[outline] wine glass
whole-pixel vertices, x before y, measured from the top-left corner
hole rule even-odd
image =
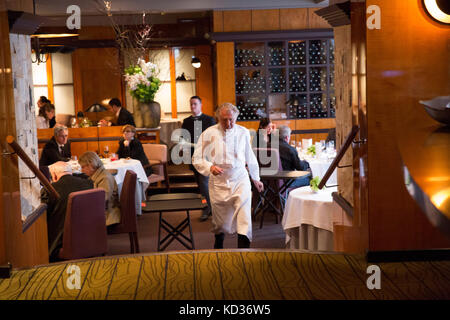
[[[109,150],[109,146],[105,146],[104,149],[105,158],[108,158]]]
[[[77,126],[77,121],[76,117],[72,117],[70,120],[70,121],[71,128],[76,128]]]

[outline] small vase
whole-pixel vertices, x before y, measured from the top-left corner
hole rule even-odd
[[[155,128],[159,126],[161,118],[161,107],[159,103],[155,101],[151,101],[147,103],[140,102],[138,101],[135,108],[134,113],[134,118],[136,125],[136,127],[141,128]]]

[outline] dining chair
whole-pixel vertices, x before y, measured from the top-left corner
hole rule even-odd
[[[137,222],[135,202],[135,197],[137,178],[137,174],[131,170],[127,170],[125,176],[120,197],[120,202],[121,220],[119,224],[108,226],[107,230],[108,234],[113,234],[128,233],[130,241],[130,249],[131,253],[140,253],[138,238],[137,233]]]
[[[69,260],[93,257],[103,255],[107,252],[106,218],[105,215],[105,190],[98,188],[69,193],[64,226],[63,243],[58,255],[61,260]]]
[[[261,213],[260,228],[262,228],[264,219],[265,211],[270,206],[276,205],[282,208],[283,204],[282,202],[283,200],[279,193],[279,190],[283,183],[283,180],[271,180],[265,181],[261,180],[265,185],[264,195],[266,195],[270,191],[274,194],[272,195],[279,194],[276,198],[276,203],[263,203],[263,199],[266,198],[262,194],[258,194],[258,198],[253,210],[253,216],[256,217],[257,216],[259,207],[261,206]],[[253,150],[256,156],[259,165],[261,170],[268,170],[275,172],[283,170],[278,149],[272,148],[254,148]],[[276,223],[278,223],[278,210],[274,210],[275,213]]]
[[[147,143],[143,145],[144,151],[150,164],[149,165],[153,168],[153,172],[148,178],[150,184],[153,183],[164,181],[166,185],[167,191],[170,194],[170,186],[167,167],[167,146],[163,144],[157,144]]]

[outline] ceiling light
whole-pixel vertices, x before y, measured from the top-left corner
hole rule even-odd
[[[450,2],[447,0],[423,0],[424,7],[426,12],[431,16],[431,18],[438,22],[446,24],[450,24]]]
[[[200,68],[201,64],[201,63],[200,59],[195,56],[192,56],[192,58],[191,63],[194,68]]]

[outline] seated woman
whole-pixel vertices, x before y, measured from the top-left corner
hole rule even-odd
[[[38,117],[37,115],[36,121],[36,125],[37,129],[46,129],[51,128],[50,123],[55,117],[55,108],[53,104],[48,103],[44,103],[42,107],[40,107]]]
[[[135,135],[136,131],[135,127],[131,125],[125,125],[122,129],[123,134],[123,138],[120,139],[119,144],[119,148],[116,153],[118,154],[119,158],[130,158],[135,159],[140,161],[146,173],[147,177],[152,174],[152,170],[150,166],[149,167],[149,162],[143,149],[141,142],[137,139],[135,139]]]
[[[95,188],[101,188],[105,190],[106,212],[106,226],[110,225],[120,223],[121,215],[119,207],[118,186],[113,176],[105,169],[101,160],[97,154],[90,151],[88,151],[80,156],[79,163],[81,167],[81,171],[86,174],[93,183]]]
[[[276,128],[274,123],[268,118],[261,118],[260,121],[256,138],[256,147],[259,148],[265,147],[269,147],[271,140],[271,134],[275,129]],[[261,142],[260,130],[262,130],[262,138],[264,139],[265,143],[264,145],[262,141]]]

